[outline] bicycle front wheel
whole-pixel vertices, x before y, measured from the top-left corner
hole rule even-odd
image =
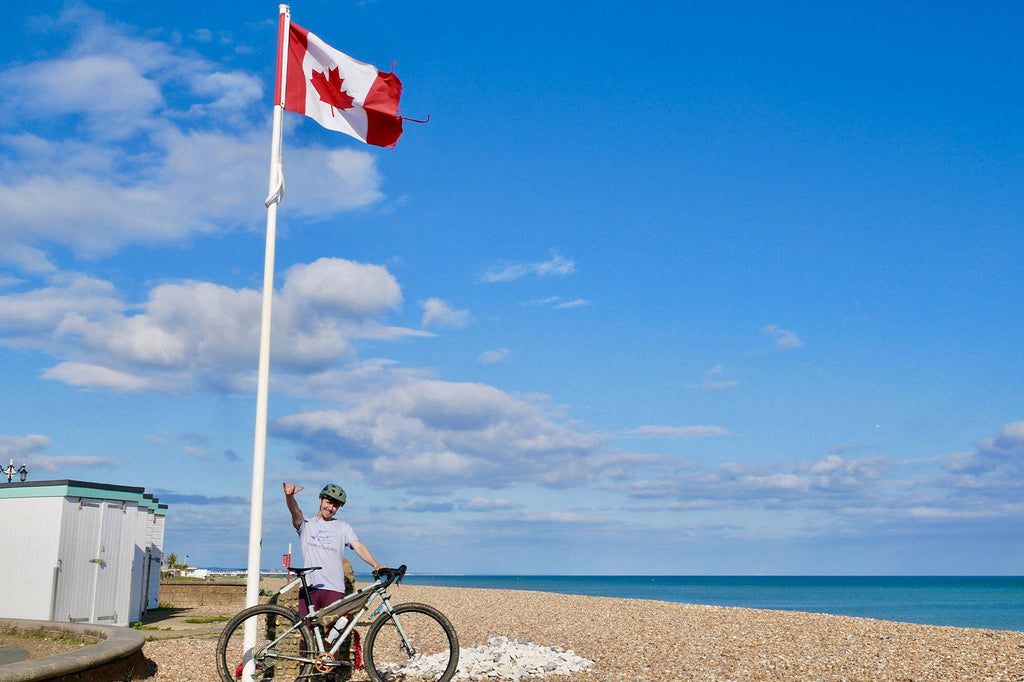
[[[222,682],[237,682],[242,679],[245,666],[251,662],[253,680],[293,680],[303,675],[309,674],[312,668],[310,654],[314,650],[309,632],[303,625],[297,613],[285,607],[264,604],[253,606],[242,611],[232,618],[221,633],[216,650],[217,671]],[[247,622],[255,626],[256,641],[251,653],[247,653],[244,643],[244,635]]]
[[[442,613],[428,605],[416,603],[405,603],[394,608],[392,612],[383,614],[369,627],[365,649],[366,671],[373,682],[424,681],[437,682],[449,682],[457,670],[459,654],[458,638],[452,625]]]

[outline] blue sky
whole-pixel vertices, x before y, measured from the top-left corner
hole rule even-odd
[[[1024,212],[1021,9],[1016,3],[786,3],[498,3],[377,1],[294,2],[292,19],[356,59],[396,69],[405,84],[401,110],[414,119],[394,150],[370,147],[288,112],[284,137],[286,192],[279,214],[263,565],[272,568],[293,539],[280,482],[306,485],[299,502],[312,513],[318,488],[330,480],[348,490],[347,518],[382,562],[442,573],[689,574],[1017,574],[1024,559],[1024,388],[1021,255]],[[246,561],[277,11],[275,3],[40,2],[11,7],[0,33],[0,358],[4,379],[0,459],[27,463],[32,480],[75,479],[144,487],[169,505],[166,548],[198,565],[243,566]]]

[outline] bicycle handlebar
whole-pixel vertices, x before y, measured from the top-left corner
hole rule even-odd
[[[386,587],[394,583],[400,584],[407,570],[407,566],[404,564],[397,568],[391,568],[383,567],[373,571],[373,575],[377,580],[381,581],[383,586]]]
[[[407,570],[407,566],[404,564],[397,568],[391,568],[383,567],[373,571],[372,575],[376,580],[380,581],[383,587],[387,587],[394,583],[400,584]],[[287,567],[288,571],[295,573],[299,578],[304,587],[306,585],[305,574],[312,571],[318,570],[322,567]],[[285,587],[290,588],[290,586]]]

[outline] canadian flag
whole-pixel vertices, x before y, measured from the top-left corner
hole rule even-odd
[[[311,117],[325,128],[345,133],[369,144],[392,148],[403,133],[402,118],[397,115],[402,88],[401,80],[393,73],[382,73],[374,66],[360,62],[331,47],[318,37],[294,23],[290,23],[284,109]],[[277,102],[282,101],[278,90]]]

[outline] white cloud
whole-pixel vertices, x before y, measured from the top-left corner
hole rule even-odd
[[[719,437],[732,435],[727,429],[717,426],[670,426],[646,425],[626,432],[626,435],[631,435],[645,437],[653,437],[683,439]]]
[[[699,387],[704,390],[710,392],[724,392],[732,389],[739,385],[737,381],[733,380],[725,380],[719,381],[709,380],[705,380]]]
[[[103,54],[59,59],[13,67],[0,75],[0,84],[19,105],[20,116],[33,118],[66,116],[74,114],[85,115],[90,133],[107,139],[128,137],[144,125],[148,116],[165,104],[159,85],[142,73],[138,65],[119,55]]]
[[[405,511],[421,513],[425,512],[430,513],[430,512],[441,513],[453,511],[454,507],[453,503],[433,500],[417,499],[407,501],[403,508]]]
[[[1024,487],[1020,480],[1024,472],[1024,421],[1017,421],[1002,426],[993,438],[981,440],[976,450],[947,455],[940,460],[945,470],[955,475],[961,485],[992,487]]]
[[[467,324],[471,317],[468,310],[455,310],[444,300],[437,298],[432,298],[420,303],[424,312],[421,323],[423,327],[435,327],[444,326],[461,328]]]
[[[495,266],[487,270],[483,276],[483,281],[489,283],[513,281],[531,275],[541,278],[555,276],[562,276],[573,274],[576,269],[575,262],[565,258],[556,252],[548,261],[525,263],[507,263]]]
[[[566,512],[547,512],[524,516],[523,521],[528,523],[551,524],[586,524],[593,523],[594,519],[576,513]]]
[[[94,456],[52,456],[38,455],[30,458],[29,465],[30,476],[34,469],[41,469],[48,472],[62,472],[68,469],[75,468],[90,469],[115,467],[119,464],[116,459]]]
[[[810,491],[811,483],[807,478],[791,474],[778,473],[767,476],[748,476],[743,481],[745,489],[756,491],[764,490],[773,491],[793,491],[803,493]]]
[[[1,275],[0,276],[0,289],[9,288],[24,283],[25,280],[19,278]]]
[[[990,441],[984,441],[982,444],[985,450],[990,451],[1009,458],[1018,458],[1024,454],[1024,420],[1005,425],[999,429],[995,437]]]
[[[540,299],[535,299],[524,302],[522,305],[531,306],[538,306],[555,305],[562,299],[556,295],[551,297],[547,297]]]
[[[399,308],[403,300],[399,284],[384,266],[365,264],[337,258],[321,258],[312,263],[295,265],[288,269],[285,283],[281,290],[282,302],[298,314],[312,315],[317,312],[328,311],[356,318],[370,317]]]
[[[36,339],[57,329],[71,313],[87,317],[104,317],[119,314],[124,310],[124,304],[118,300],[114,286],[109,282],[86,276],[71,274],[54,277],[50,286],[23,292],[16,292],[0,295],[0,330],[15,339],[22,335],[27,339]]]
[[[183,451],[191,457],[202,460],[210,460],[214,458],[203,449],[193,446],[184,446]]]
[[[717,365],[706,373],[704,382],[696,387],[709,392],[723,392],[729,390],[738,386],[738,382],[734,380],[724,379],[718,378],[726,372],[722,365]]]
[[[52,26],[75,31],[76,41],[65,56],[0,71],[0,85],[8,94],[0,110],[14,128],[28,119],[60,122],[60,128],[46,137],[21,133],[0,138],[0,259],[33,273],[55,270],[45,250],[53,245],[67,246],[75,255],[92,258],[111,254],[126,245],[181,241],[193,234],[260,225],[266,215],[262,205],[267,183],[269,145],[268,112],[252,105],[263,98],[263,83],[256,75],[222,69],[218,64],[157,41],[131,35],[129,29],[108,23],[99,12],[81,8],[66,11]],[[289,207],[295,217],[319,219],[381,200],[381,178],[371,153],[347,149],[333,150],[291,145],[285,161]],[[192,94],[183,101],[188,110],[176,109],[171,93],[186,87]]]
[[[215,390],[229,390],[248,380],[257,361],[262,296],[256,291],[194,281],[161,284],[153,288],[144,304],[125,304],[109,282],[81,276],[55,277],[52,286],[0,295],[0,337],[6,345],[44,350],[63,360],[45,372],[44,377],[73,385],[127,392],[168,392],[204,385]],[[353,339],[396,339],[425,333],[381,324],[379,319],[402,304],[401,290],[393,276],[380,266],[327,258],[289,268],[274,305],[272,357],[278,371],[322,371],[353,357]]]
[[[549,306],[557,310],[567,310],[592,305],[591,301],[584,299],[575,299],[566,301],[558,296],[553,296],[540,299],[535,299],[524,302],[522,305],[531,306]]]
[[[942,521],[955,521],[967,519],[981,519],[990,518],[1001,515],[996,508],[985,510],[958,510],[941,507],[914,507],[906,511],[907,515],[913,518]]]
[[[346,462],[374,485],[452,489],[466,485],[505,487],[526,481],[550,486],[577,485],[648,462],[648,456],[603,452],[604,436],[585,433],[558,421],[552,411],[536,400],[510,394],[488,385],[412,378],[373,395],[365,396],[352,408],[302,412],[274,421],[273,433],[304,445],[307,466],[315,469],[344,455]]]
[[[192,80],[191,89],[197,96],[210,98],[212,101],[200,110],[193,110],[193,113],[226,116],[238,115],[262,100],[264,94],[262,83],[250,74],[242,72],[215,72],[211,73],[200,73]]]
[[[79,114],[84,122],[83,132],[103,139],[123,139],[149,126],[151,114],[164,106],[163,85],[191,74],[214,70],[209,62],[197,57],[177,53],[167,44],[131,35],[131,29],[108,22],[103,14],[82,5],[69,6],[54,22],[37,22],[39,29],[73,33],[75,40],[65,56],[14,67],[0,74],[0,84],[10,95],[6,106],[20,117],[39,118],[56,116],[67,120],[66,114]],[[53,97],[54,92],[63,93],[60,97]]]
[[[467,511],[483,512],[498,511],[507,511],[522,508],[522,504],[503,499],[497,499],[481,497],[474,497],[461,505],[461,509]]]
[[[109,458],[89,456],[80,456],[70,455],[56,456],[40,454],[52,445],[51,439],[45,436],[32,434],[24,436],[0,436],[0,465],[6,466],[13,459],[15,467],[25,464],[30,479],[40,470],[47,472],[58,472],[70,468],[83,468],[87,469],[117,466],[117,461]]]
[[[886,489],[884,475],[892,466],[887,459],[877,456],[849,459],[833,454],[812,462],[783,463],[769,462],[728,462],[711,471],[700,468],[669,473],[653,479],[626,483],[621,487],[635,497],[649,499],[663,498],[674,501],[703,502],[720,509],[739,507],[785,509],[830,508],[835,510],[850,507],[874,508],[880,504],[912,504],[910,498],[885,501]]]
[[[0,436],[0,461],[13,458],[19,461],[51,446],[51,440],[46,436],[30,434],[25,436]],[[4,466],[8,462],[2,462]]]
[[[607,486],[641,500],[661,500],[663,509],[679,503],[721,512],[745,512],[752,509],[775,513],[813,514],[823,524],[821,532],[863,533],[867,528],[890,528],[900,533],[906,524],[979,519],[1019,520],[1024,509],[1020,500],[1024,485],[1024,422],[1012,422],[998,429],[994,437],[980,441],[976,449],[937,457],[909,459],[897,463],[880,455],[856,457],[849,455],[857,446],[846,444],[832,448],[824,457],[808,461],[786,462],[771,461],[729,462],[710,470],[700,467],[664,467],[657,476],[624,480]]]
[[[156,384],[148,379],[105,367],[74,362],[64,362],[46,370],[41,374],[44,378],[59,381],[73,386],[108,389],[117,392],[131,393],[136,392],[148,392],[156,388]]]
[[[767,325],[760,330],[762,334],[776,338],[771,349],[776,352],[783,352],[796,349],[801,347],[802,343],[795,333],[791,331],[782,329],[775,325]]]
[[[479,356],[478,361],[482,364],[493,364],[502,363],[508,361],[511,355],[511,351],[505,347],[501,349],[486,351]]]

